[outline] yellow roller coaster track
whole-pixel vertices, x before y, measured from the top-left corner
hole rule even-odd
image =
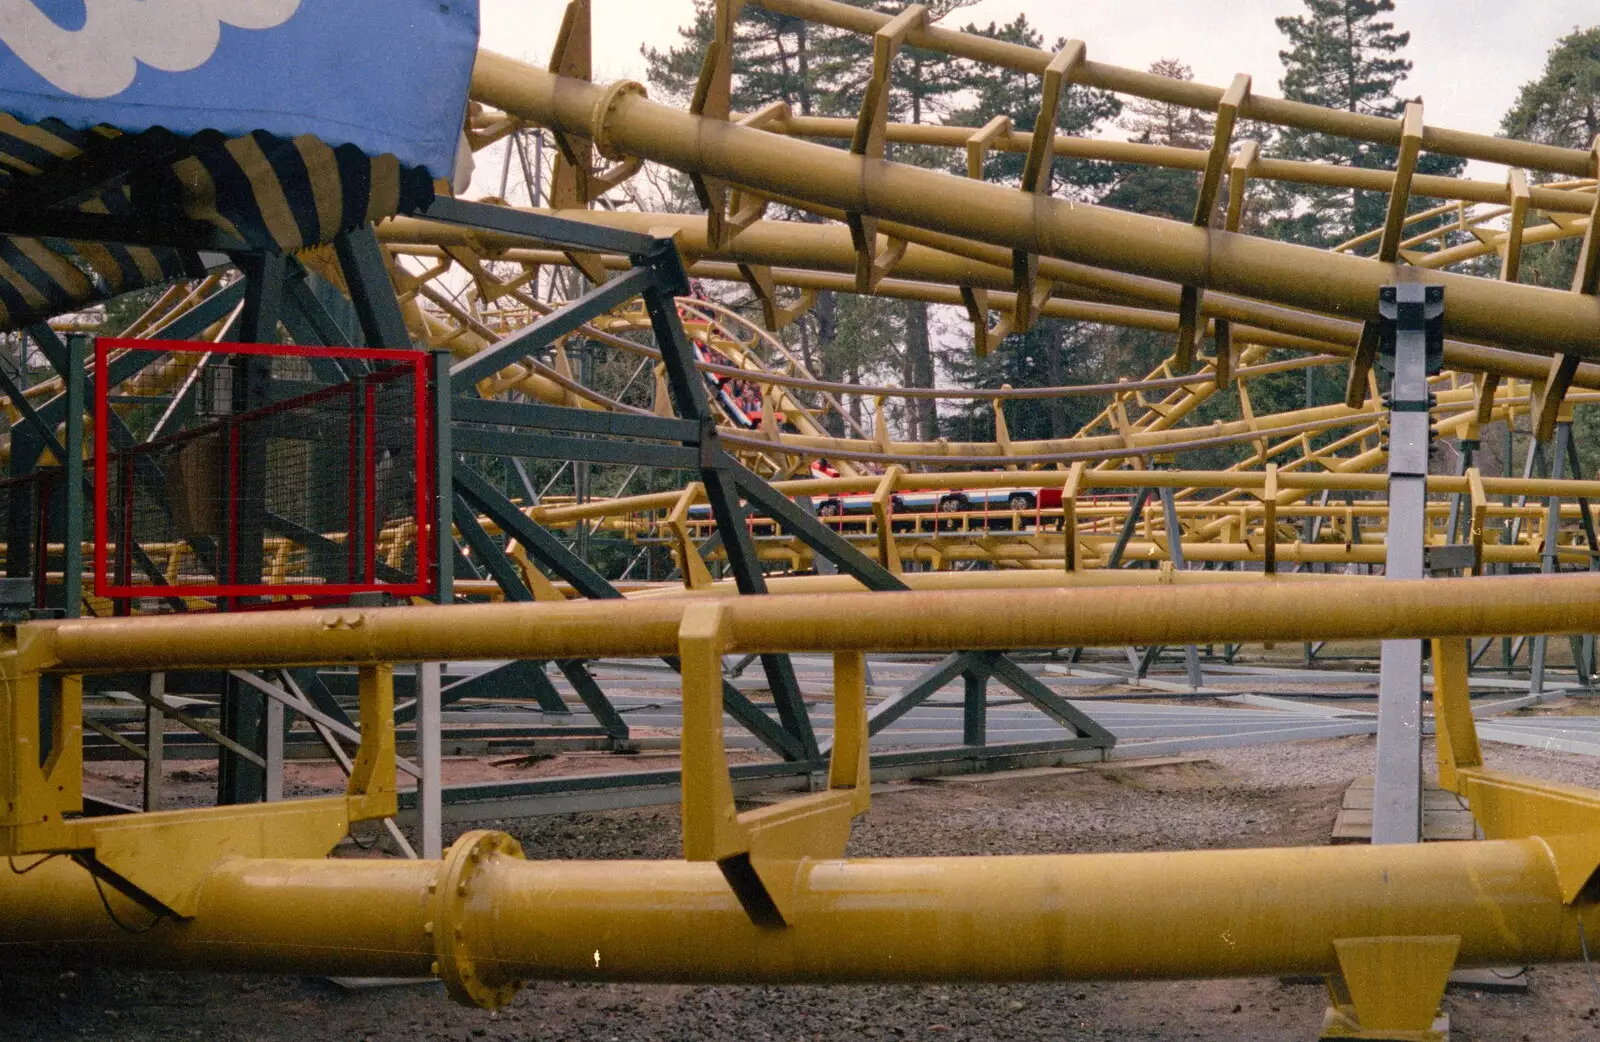
[[[1414,282],[1444,288],[1443,371],[1428,381],[1427,433],[1466,446],[1496,423],[1542,444],[1600,396],[1600,149],[1570,149],[1427,126],[1420,101],[1394,121],[1261,95],[1243,75],[1224,89],[1094,62],[1080,40],[1052,53],[939,27],[918,4],[892,15],[828,0],[718,0],[701,79],[687,111],[652,101],[638,83],[593,83],[589,0],[571,0],[548,69],[480,51],[464,133],[479,154],[532,127],[556,140],[546,216],[672,241],[692,277],[747,286],[761,321],[693,296],[676,301],[701,379],[752,384],[760,402],[702,437],[793,499],[861,498],[820,523],[871,559],[852,576],[818,575],[817,544],[756,510],[745,521],[769,596],[739,596],[715,575],[707,485],[589,501],[522,502],[479,527],[530,544],[507,547],[531,602],[9,622],[0,638],[0,846],[16,871],[0,874],[0,947],[9,959],[82,952],[146,966],[441,977],[455,999],[497,1008],[528,979],[814,982],[1328,975],[1333,1001],[1324,1037],[1428,1039],[1451,967],[1575,960],[1600,939],[1600,791],[1501,773],[1484,765],[1468,692],[1471,637],[1593,634],[1600,616],[1595,482],[1553,458],[1552,477],[1507,473],[1413,474],[1429,498],[1409,516],[1389,509],[1391,412],[1377,392],[1381,288]],[[1484,839],[1452,844],[1016,858],[843,859],[851,821],[870,805],[866,652],[993,655],[1018,649],[1317,641],[1431,641],[1439,783],[1469,801]],[[665,657],[681,672],[683,861],[529,862],[508,835],[468,832],[440,860],[323,861],[352,822],[397,814],[394,662],[508,659],[578,663],[603,657]],[[360,739],[343,795],[199,810],[83,817],[83,678],[171,670],[273,670],[328,666],[355,668]],[[1044,317],[1135,328],[1171,337],[1169,357],[1136,379],[1080,387],[968,389],[876,387],[817,378],[785,335],[823,292],[860,293],[962,307],[980,356]],[[376,228],[412,341],[469,360],[563,306],[539,292],[544,268],[600,285],[638,260],[414,215]],[[1216,117],[1209,150],[1018,131],[1006,117],[982,127],[890,123],[891,58],[902,45],[1038,77],[1046,127],[1069,83],[1189,107]],[[832,655],[833,738],[809,762],[823,790],[743,814],[735,807],[723,734],[724,656]],[[858,119],[730,109],[734,23],[746,6],[871,37],[874,57]],[[477,382],[479,395],[667,419],[677,398],[661,348],[642,342],[653,316],[625,304],[569,333],[628,363],[649,390],[607,391],[581,380],[562,341]],[[1247,230],[1253,181],[1386,193],[1384,223],[1329,251],[1276,242]],[[1193,220],[1167,220],[1050,195],[1055,156],[1194,171],[1200,184]],[[669,547],[678,578],[596,592],[544,574],[525,521]],[[1395,170],[1361,170],[1273,158],[1234,134],[1243,121],[1394,146]],[[991,410],[991,440],[896,438],[894,405],[925,398]],[[595,205],[650,163],[686,173],[706,213],[670,215]],[[1009,436],[1010,402],[1094,395],[1105,407],[1073,433],[1031,440]],[[1258,412],[1260,379],[1327,365],[1345,373],[1337,404]],[[1432,550],[1460,549],[1449,581],[1368,578],[1408,523]],[[172,286],[125,333],[153,339],[222,284],[217,276]],[[1570,291],[1521,284],[1525,252],[1579,240]],[[1507,165],[1506,183],[1417,173],[1422,152]],[[966,158],[967,178],[890,160],[889,143],[947,148]],[[179,369],[115,387],[119,410],[166,393]],[[984,181],[984,155],[997,150],[1026,156],[1020,186]],[[158,570],[177,575],[190,549],[176,543],[145,546]],[[378,533],[379,552],[397,562],[416,533],[398,524]],[[341,259],[310,249],[302,263],[342,288]],[[487,581],[460,581],[465,600],[497,600]],[[1005,490],[1003,509],[955,498]],[[1573,574],[1485,575],[1515,565]],[[238,310],[201,335],[226,341]],[[63,391],[49,380],[25,393],[35,403]],[[1231,464],[1184,467],[1202,449]],[[839,476],[805,477],[824,458]]]

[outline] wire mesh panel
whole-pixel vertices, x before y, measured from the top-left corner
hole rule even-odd
[[[63,470],[57,468],[44,468],[27,475],[0,480],[0,529],[3,533],[5,574],[11,577],[28,577],[33,582],[33,604],[43,607],[50,604],[49,587],[62,581],[62,558],[66,540],[72,537],[66,526],[66,511],[62,502],[65,486]]]
[[[426,595],[433,587],[429,537],[433,504],[428,356],[424,352],[106,339],[97,340],[95,352],[95,594],[158,611],[173,598],[211,598],[237,606],[342,599],[361,592]]]

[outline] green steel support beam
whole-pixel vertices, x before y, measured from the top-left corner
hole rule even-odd
[[[469,391],[477,382],[521,360],[643,292],[655,283],[655,274],[649,268],[637,268],[594,289],[481,351],[456,363],[451,370],[452,386],[459,394]]]
[[[64,375],[67,421],[64,427],[64,454],[59,457],[64,475],[63,497],[64,501],[61,607],[66,618],[76,618],[82,614],[82,585],[83,573],[82,542],[87,533],[84,455],[84,425],[79,418],[86,414],[87,406],[85,394],[88,337],[73,334],[67,341],[67,371]]]
[[[530,519],[479,475],[462,467],[455,472],[455,487],[473,509],[485,515],[519,543],[532,557],[589,599],[621,599],[621,594],[603,577],[545,528]],[[736,688],[723,682],[724,709],[739,723],[775,752],[791,760],[807,759],[799,742]],[[668,657],[665,662],[678,669],[677,659]]]
[[[412,342],[391,283],[381,247],[370,224],[343,232],[335,238],[333,243],[367,346],[400,349],[411,347]]]
[[[647,253],[655,240],[647,236],[544,215],[524,212],[505,207],[439,196],[419,215],[431,220],[525,237],[532,242],[585,251],[639,256]]]
[[[447,349],[431,351],[430,364],[430,390],[433,408],[433,432],[431,489],[432,497],[432,552],[434,573],[435,601],[440,604],[451,604],[454,600],[453,583],[455,562],[461,552],[452,532],[455,456],[452,441],[452,396],[448,375],[451,357]]]

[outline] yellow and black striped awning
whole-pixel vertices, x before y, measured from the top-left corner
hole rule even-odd
[[[142,287],[199,272],[201,249],[293,251],[331,241],[341,231],[425,206],[433,197],[433,181],[422,167],[403,167],[394,155],[369,156],[353,145],[330,146],[311,134],[286,139],[259,131],[234,138],[208,131],[183,139],[157,129],[130,136],[104,124],[80,131],[52,118],[30,125],[0,111],[0,232],[28,232],[0,235],[0,330],[16,329]]]

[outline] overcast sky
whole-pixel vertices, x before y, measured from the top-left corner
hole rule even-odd
[[[1259,92],[1276,94],[1281,68],[1277,55],[1284,42],[1273,23],[1274,16],[1302,12],[1300,0],[983,0],[945,20],[946,25],[1005,23],[1022,12],[1050,42],[1061,36],[1085,39],[1090,58],[1141,69],[1166,56],[1186,61],[1201,82],[1225,87],[1237,72],[1250,73]],[[1600,24],[1600,5],[1594,0],[1398,0],[1395,22],[1413,34],[1407,55],[1415,66],[1403,93],[1424,98],[1427,123],[1492,134],[1523,83],[1541,74],[1548,48],[1576,27]],[[676,27],[691,20],[692,0],[594,0],[596,79],[645,79],[641,44],[664,48],[677,43]],[[547,62],[565,0],[481,0],[483,47],[540,64]],[[1499,179],[1503,173],[1479,166],[1472,175]]]

